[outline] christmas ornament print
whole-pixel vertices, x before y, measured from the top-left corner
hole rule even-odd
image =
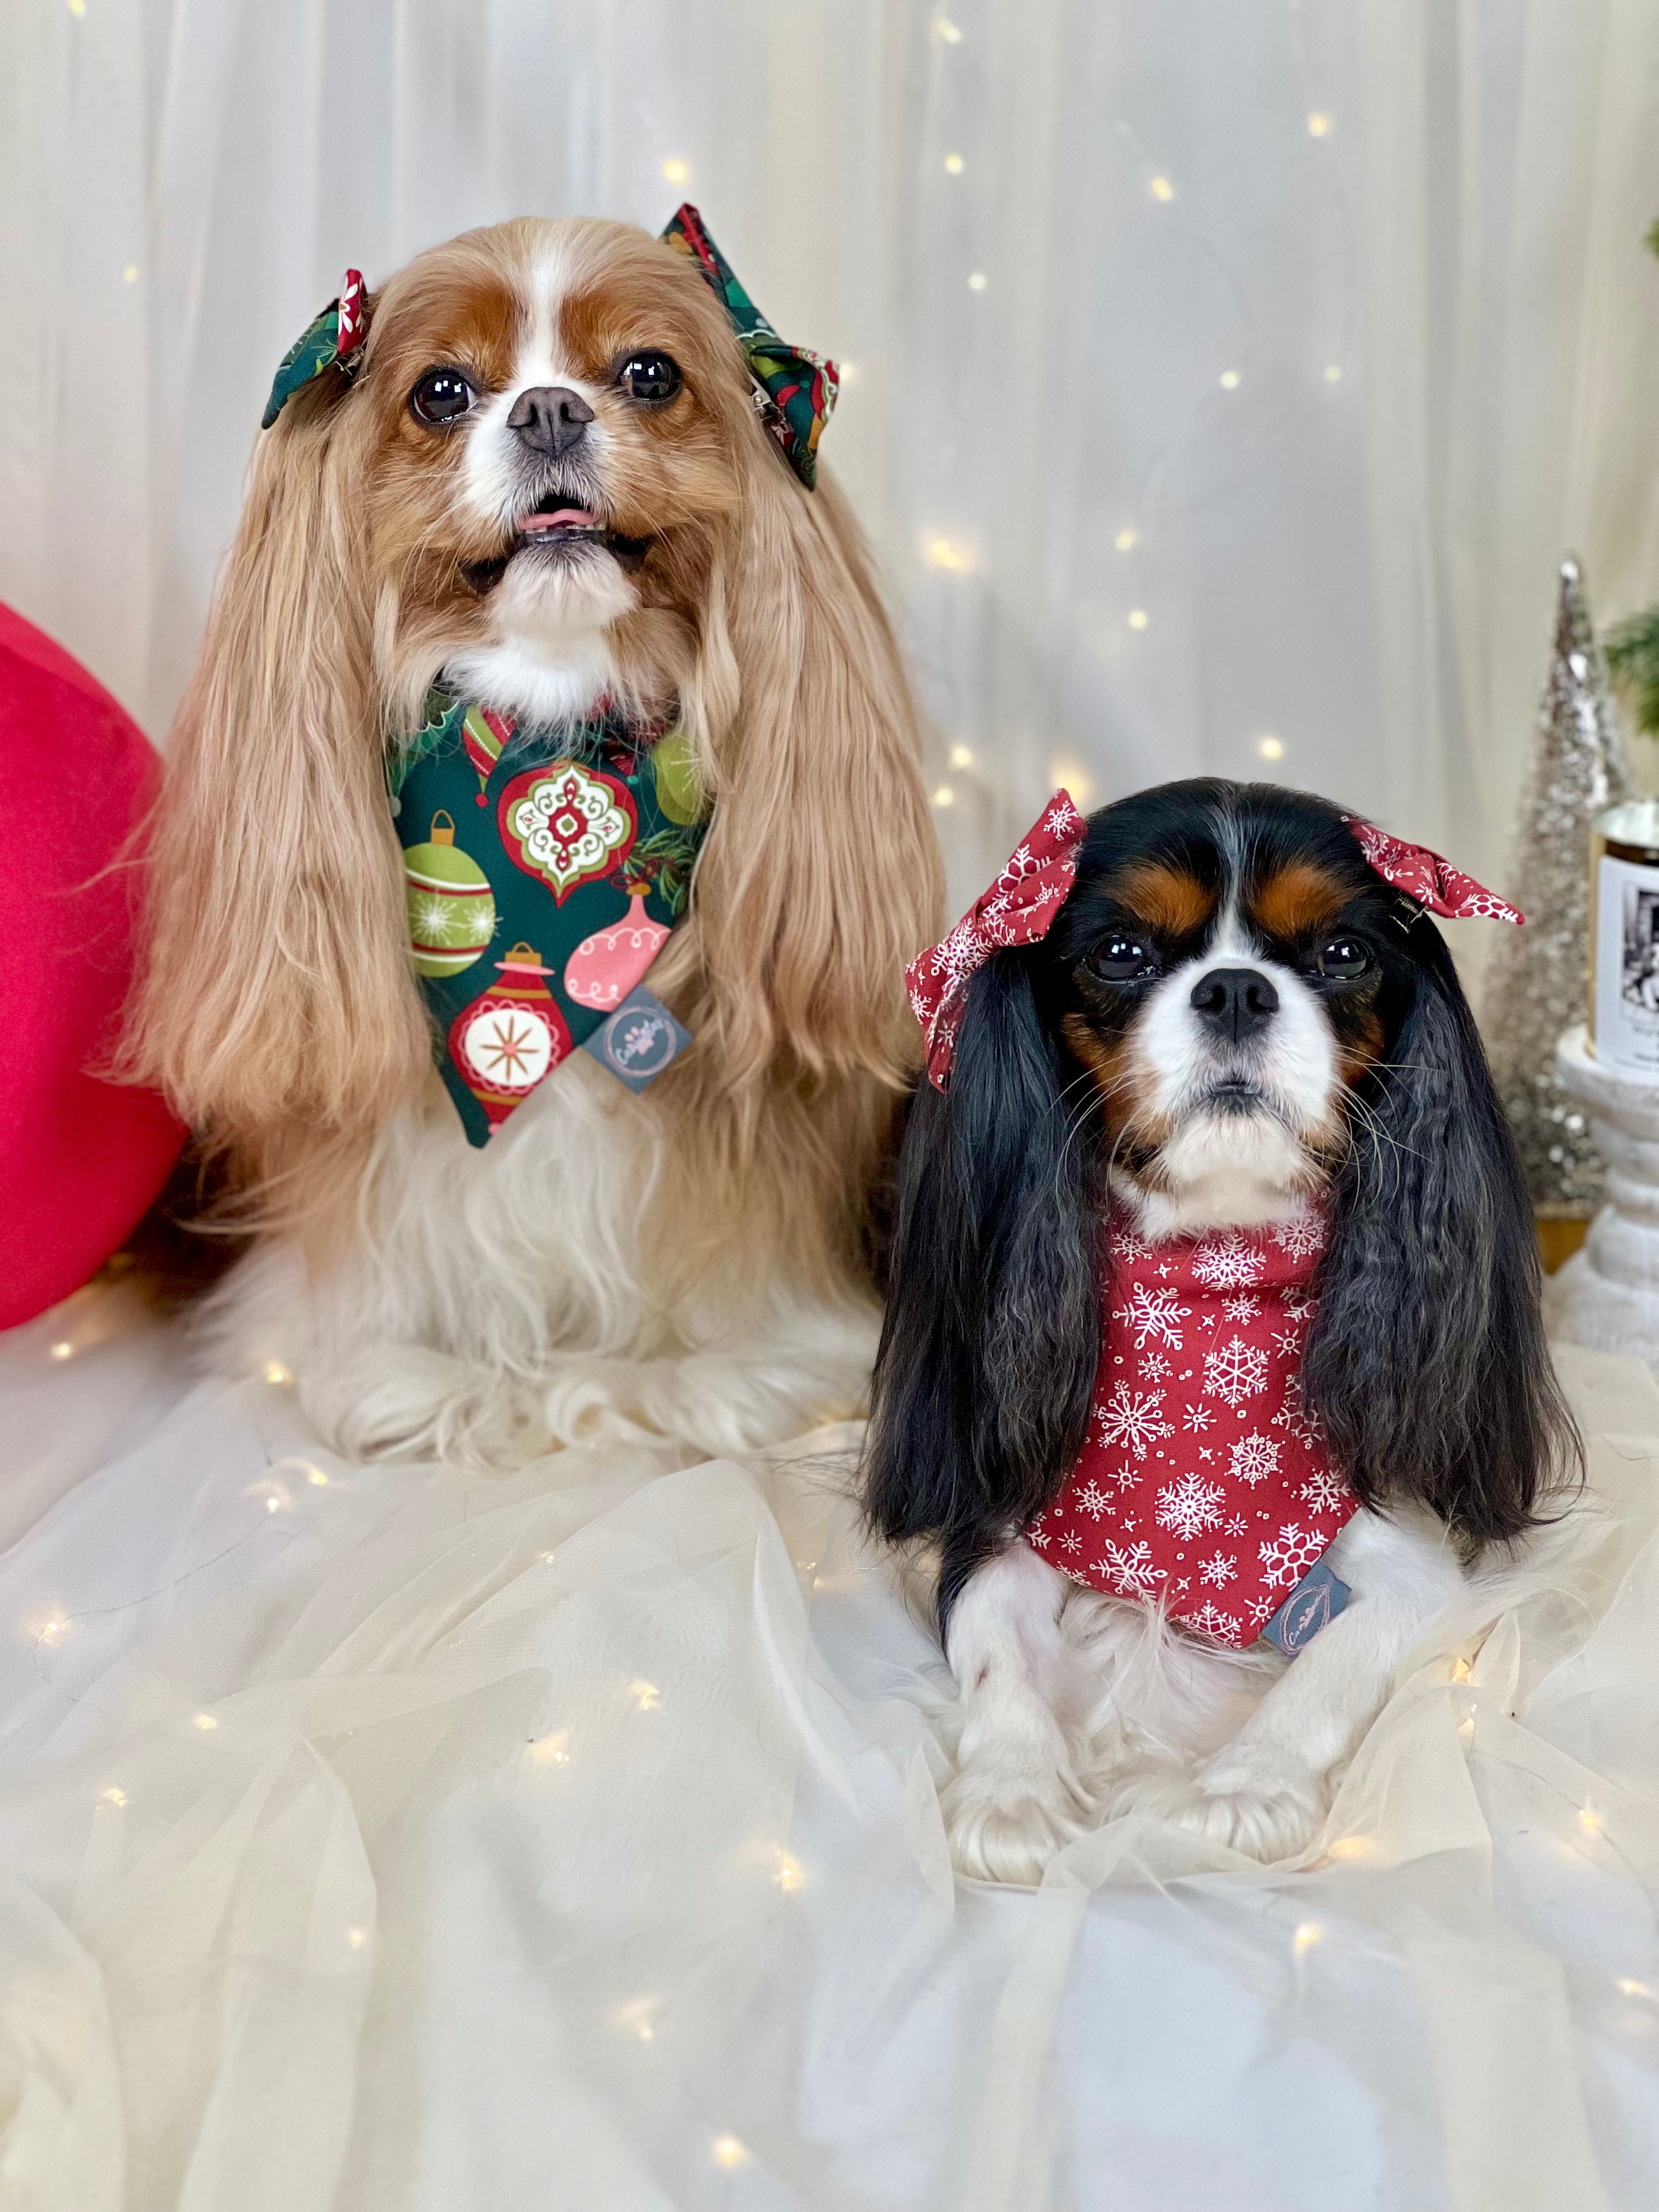
[[[1564,1031],[1583,1020],[1589,963],[1589,826],[1597,814],[1636,795],[1605,664],[1588,611],[1580,563],[1570,557],[1561,565],[1553,650],[1537,715],[1529,775],[1516,817],[1506,886],[1530,916],[1524,940],[1494,945],[1480,995],[1481,1029],[1496,1088],[1510,1125],[1534,1206],[1547,1217],[1587,1218],[1599,1204],[1607,1172],[1593,1146],[1583,1103],[1565,1091],[1557,1074],[1556,1046]]]
[[[415,968],[424,977],[459,973],[481,957],[495,929],[495,904],[487,876],[471,856],[454,845],[455,824],[447,810],[439,809],[433,817],[428,842],[406,848],[404,858],[407,918]]]
[[[1357,1509],[1357,1500],[1334,1468],[1319,1426],[1300,1404],[1300,1360],[1314,1307],[1311,1287],[1328,1235],[1323,1219],[1312,1213],[1265,1228],[1149,1243],[1116,1214],[1109,1232],[1104,1338],[1087,1439],[1059,1498],[1024,1530],[1025,1540],[1070,1578],[1111,1595],[1155,1602],[1186,1626],[1230,1646],[1249,1644],[1280,1611]]]
[[[503,846],[518,866],[544,881],[559,903],[584,880],[609,873],[630,852],[638,828],[635,800],[623,782],[570,760],[560,760],[515,777],[505,787],[497,807]]]
[[[571,1050],[571,1034],[544,984],[550,973],[532,945],[519,942],[497,965],[503,980],[488,988],[455,1018],[448,1039],[450,1054],[483,1109],[493,1132]]]
[[[611,1013],[644,976],[671,933],[665,926],[651,920],[645,910],[645,892],[635,889],[630,895],[628,914],[617,924],[586,937],[567,961],[562,979],[566,994],[579,1005]]]
[[[476,804],[481,807],[487,805],[487,783],[502,750],[513,735],[516,725],[512,718],[476,705],[468,708],[462,720],[461,744],[479,780]]]

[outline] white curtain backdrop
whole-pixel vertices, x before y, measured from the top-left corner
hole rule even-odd
[[[160,738],[188,668],[272,367],[350,262],[375,281],[419,247],[466,226],[520,212],[602,212],[656,227],[689,196],[779,326],[846,362],[850,375],[828,446],[880,546],[934,725],[930,775],[959,899],[1063,774],[1085,804],[1181,772],[1263,773],[1321,788],[1486,869],[1500,869],[1562,550],[1579,549],[1604,618],[1659,595],[1659,272],[1639,243],[1659,204],[1659,9],[1651,0],[8,0],[0,15],[0,242],[10,337],[0,420],[0,592],[81,653]]]

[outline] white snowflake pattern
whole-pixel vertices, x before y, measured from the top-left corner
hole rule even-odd
[[[494,935],[495,922],[492,904],[476,902],[469,916],[466,934],[471,941],[481,943],[488,941]]]
[[[1304,1322],[1310,1319],[1314,1310],[1314,1301],[1304,1293],[1284,1299],[1282,1309],[1286,1319],[1294,1322]]]
[[[1030,1526],[1025,1532],[1026,1540],[1040,1550],[1047,1550],[1051,1541],[1050,1534],[1036,1526]]]
[[[1137,1350],[1145,1348],[1149,1340],[1155,1340],[1174,1351],[1182,1348],[1182,1324],[1190,1316],[1190,1309],[1180,1305],[1176,1290],[1137,1285],[1123,1316],[1125,1326],[1133,1333]]]
[[[1078,1508],[1087,1513],[1095,1520],[1098,1520],[1106,1510],[1109,1502],[1108,1498],[1091,1477],[1083,1484],[1076,1493],[1074,1502]]]
[[[1303,1341],[1303,1331],[1298,1326],[1292,1324],[1274,1333],[1273,1342],[1280,1354],[1288,1358],[1292,1358],[1299,1352]]]
[[[1223,1525],[1222,1533],[1228,1537],[1237,1539],[1247,1534],[1249,1524],[1247,1516],[1236,1514],[1229,1517]]]
[[[1115,1258],[1130,1263],[1146,1256],[1151,1247],[1133,1230],[1124,1228],[1114,1231],[1110,1240],[1110,1250]]]
[[[1281,1525],[1277,1538],[1261,1543],[1259,1552],[1269,1588],[1298,1583],[1326,1547],[1319,1534],[1293,1522]]]
[[[447,899],[437,896],[419,897],[414,903],[410,916],[415,934],[422,944],[433,945],[447,943],[456,932],[456,919]]]
[[[1253,1487],[1278,1472],[1280,1448],[1278,1442],[1258,1432],[1240,1438],[1231,1447],[1229,1475]]]
[[[1068,1530],[1060,1537],[1060,1549],[1073,1556],[1082,1550],[1082,1537],[1074,1530]]]
[[[1297,1494],[1312,1515],[1333,1515],[1340,1510],[1347,1495],[1345,1486],[1334,1474],[1326,1468],[1316,1468],[1300,1486]]]
[[[1109,1400],[1096,1410],[1095,1419],[1100,1431],[1100,1440],[1104,1445],[1122,1447],[1138,1460],[1143,1459],[1151,1443],[1173,1435],[1173,1426],[1161,1417],[1164,1394],[1159,1391],[1143,1393],[1133,1392],[1125,1382],[1119,1381]]]
[[[1315,1217],[1304,1214],[1281,1224],[1273,1231],[1273,1241],[1293,1259],[1303,1259],[1316,1254],[1322,1249],[1325,1239],[1322,1224]]]
[[[1266,1255],[1243,1237],[1236,1233],[1217,1238],[1206,1238],[1197,1247],[1194,1260],[1194,1270],[1199,1279],[1213,1290],[1240,1289],[1255,1285],[1266,1266]]]
[[[1153,1595],[1157,1583],[1166,1579],[1166,1571],[1155,1565],[1146,1540],[1121,1545],[1106,1540],[1103,1556],[1095,1563],[1091,1571],[1109,1579],[1115,1577],[1140,1595]]]
[[[1236,1334],[1230,1340],[1206,1355],[1204,1389],[1206,1395],[1218,1398],[1237,1412],[1246,1398],[1260,1392],[1266,1385],[1268,1364],[1267,1352],[1249,1346]]]
[[[1156,1352],[1145,1355],[1140,1363],[1140,1370],[1144,1379],[1164,1381],[1171,1372],[1170,1363],[1164,1355]]]
[[[1136,1469],[1127,1463],[1109,1474],[1108,1479],[1114,1482],[1120,1492],[1130,1491],[1138,1485],[1140,1478]]]
[[[1221,1484],[1206,1481],[1201,1476],[1188,1471],[1158,1491],[1155,1517],[1159,1526],[1188,1541],[1218,1526],[1222,1519],[1221,1509],[1225,1494]]]
[[[1217,1417],[1215,1408],[1198,1404],[1189,1406],[1184,1413],[1182,1425],[1189,1433],[1199,1434],[1206,1432],[1212,1425]]]
[[[1187,1625],[1193,1629],[1226,1643],[1237,1644],[1243,1641],[1243,1626],[1236,1616],[1218,1607],[1212,1600],[1206,1599],[1202,1606],[1188,1618]]]
[[[1283,1401],[1279,1409],[1273,1417],[1273,1425],[1282,1428],[1304,1445],[1314,1446],[1323,1442],[1323,1430],[1316,1416],[1304,1409],[1302,1398],[1299,1370],[1294,1369],[1286,1374]]]
[[[1223,1310],[1227,1319],[1236,1322],[1249,1322],[1257,1318],[1261,1310],[1260,1300],[1245,1293],[1224,1301]]]
[[[1229,1555],[1218,1552],[1201,1563],[1198,1571],[1200,1582],[1211,1587],[1220,1588],[1237,1578],[1237,1555]]]

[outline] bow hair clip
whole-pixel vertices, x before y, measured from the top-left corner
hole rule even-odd
[[[367,319],[363,304],[363,278],[359,270],[348,269],[339,295],[325,307],[282,359],[262,417],[261,428],[269,430],[294,392],[330,368],[339,368],[349,377],[354,375],[361,363],[361,349],[367,334]]]
[[[923,1030],[928,1078],[940,1092],[946,1090],[969,982],[997,950],[1037,942],[1046,936],[1073,886],[1086,824],[1064,788],[1054,793],[1036,823],[1018,846],[993,883],[941,942],[921,955],[905,971],[910,1004]]]
[[[661,234],[664,243],[693,261],[720,300],[744,349],[761,419],[808,490],[815,486],[817,442],[838,397],[839,374],[836,363],[807,349],[787,345],[758,310],[709,236],[698,210],[688,203],[678,209]]]
[[[1449,919],[1490,918],[1523,926],[1525,915],[1431,849],[1400,840],[1358,817],[1343,816],[1369,865],[1386,881],[1422,908]]]

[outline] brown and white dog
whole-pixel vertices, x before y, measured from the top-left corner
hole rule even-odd
[[[285,1364],[324,1431],[350,1452],[461,1451],[499,1460],[605,1428],[673,1434],[711,1452],[754,1444],[862,1401],[876,1328],[866,1258],[870,1194],[913,1046],[899,982],[905,961],[933,931],[939,882],[911,698],[857,528],[833,483],[806,491],[759,422],[744,356],[720,303],[690,262],[642,232],[607,222],[520,220],[469,234],[420,256],[369,296],[360,373],[316,376],[260,438],[237,536],[174,736],[155,846],[152,951],[132,1058],[240,1171],[264,1227],[216,1302],[210,1337],[222,1359]],[[484,705],[538,726],[580,720],[605,696],[647,716],[676,702],[713,814],[685,921],[651,971],[651,986],[695,1032],[696,1047],[639,1097],[575,1053],[482,1151],[471,1150],[433,1072],[433,1040],[413,977],[383,763],[390,734],[413,729],[438,675]]]

